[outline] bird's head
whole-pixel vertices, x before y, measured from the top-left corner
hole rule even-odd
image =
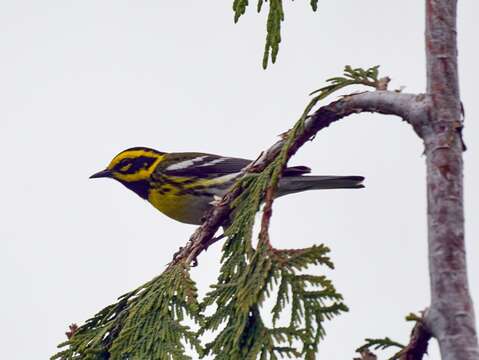
[[[143,198],[147,197],[148,180],[158,164],[164,157],[165,153],[160,152],[153,149],[142,147],[135,147],[123,151],[113,158],[107,168],[90,176],[90,178],[112,178],[120,182],[137,193]]]

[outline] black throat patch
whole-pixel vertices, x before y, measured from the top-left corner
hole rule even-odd
[[[138,180],[140,181],[130,182],[126,182],[120,181],[121,183],[129,189],[133,191],[137,194],[142,198],[148,201],[149,184],[147,180]]]

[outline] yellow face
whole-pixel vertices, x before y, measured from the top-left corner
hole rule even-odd
[[[134,182],[148,179],[160,161],[164,158],[164,154],[151,149],[143,148],[132,148],[134,149],[129,149],[122,152],[113,158],[106,170],[110,172],[112,177],[122,182]]]
[[[115,156],[106,169],[99,172],[91,176],[91,178],[95,178],[106,177],[113,178],[125,184],[138,182],[147,180],[151,175],[160,161],[163,159],[165,154],[149,148],[138,147],[126,150]]]

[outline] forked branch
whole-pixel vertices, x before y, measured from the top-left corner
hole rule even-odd
[[[428,344],[432,336],[426,327],[423,321],[417,321],[411,333],[409,344],[400,352],[399,360],[421,360],[427,352]]]
[[[400,348],[400,350],[387,359],[390,360],[422,360],[427,353],[428,343],[432,336],[431,332],[427,328],[424,321],[424,313],[428,313],[426,310],[420,317],[414,314],[411,314],[406,317],[406,320],[416,322],[411,332],[409,341],[407,345],[401,344],[392,340],[388,337],[377,339],[368,338],[364,340],[367,342],[356,350],[360,355],[360,358],[356,358],[353,360],[376,360],[377,358],[375,354],[371,352],[371,349],[376,350],[382,350],[396,348]]]

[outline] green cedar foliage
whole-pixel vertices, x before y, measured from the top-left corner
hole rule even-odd
[[[206,318],[200,332],[215,331],[222,327],[214,340],[206,346],[206,352],[214,355],[216,359],[276,359],[280,356],[298,357],[303,356],[307,359],[314,359],[320,339],[324,336],[323,321],[348,310],[342,302],[342,297],[327,278],[323,276],[303,274],[302,271],[312,265],[325,265],[332,269],[333,265],[327,254],[330,250],[323,245],[315,246],[306,249],[286,250],[275,249],[268,243],[260,239],[255,249],[252,244],[252,226],[259,203],[257,195],[261,194],[266,190],[277,168],[282,166],[281,157],[279,157],[260,174],[252,179],[248,177],[243,181],[248,190],[235,209],[242,216],[235,216],[231,225],[226,231],[228,238],[223,248],[222,265],[217,283],[206,296],[202,304],[203,309],[214,306],[216,311]],[[276,300],[272,312],[274,326],[270,328],[265,325],[261,308],[264,300],[273,296]],[[277,321],[289,313],[288,326],[276,326]],[[293,343],[300,343],[300,348],[295,347]]]
[[[330,84],[312,92],[310,95],[318,94],[318,100],[323,99],[333,93],[347,86],[354,85],[363,85],[375,88],[378,88],[380,79],[378,78],[379,72],[379,65],[370,68],[366,70],[359,68],[355,68],[353,69],[350,65],[346,65],[343,72],[343,76],[338,77],[334,77],[327,80]]]
[[[253,246],[253,227],[257,213],[267,190],[274,190],[288,159],[288,151],[297,137],[301,135],[305,122],[317,102],[334,91],[347,85],[360,83],[349,81],[361,79],[377,80],[377,67],[366,70],[346,68],[344,78],[329,79],[334,88],[326,86],[318,91],[294,126],[277,157],[261,173],[251,173],[242,178],[236,185],[243,189],[242,194],[232,203],[233,211],[230,223],[225,232],[227,238],[222,249],[222,264],[217,282],[202,301],[198,300],[196,285],[190,276],[190,264],[179,262],[169,267],[160,275],[133,291],[121,296],[115,304],[109,305],[79,327],[68,340],[59,345],[63,350],[52,356],[51,360],[103,360],[185,360],[191,358],[185,354],[187,345],[195,350],[198,358],[210,354],[217,360],[254,359],[276,359],[283,356],[314,359],[320,341],[325,335],[323,322],[348,310],[342,298],[329,279],[324,276],[305,273],[312,265],[320,265],[332,269],[333,264],[328,256],[329,249],[322,244],[303,249],[276,249],[270,244],[267,229],[262,229],[257,245]],[[262,311],[265,299],[273,299],[272,326],[266,326]],[[202,345],[198,338],[206,332],[213,332],[216,336],[210,344]],[[185,319],[191,319],[198,329],[196,331],[185,324]],[[205,311],[212,308],[214,314],[206,316]],[[287,325],[277,326],[279,320],[286,321]]]
[[[166,270],[167,271],[135,290],[120,297],[118,302],[103,309],[77,330],[69,340],[58,346],[68,348],[56,354],[51,359],[69,360],[74,359],[96,360],[105,359],[116,360],[165,359],[184,360],[192,358],[185,355],[183,342],[190,343],[200,355],[202,349],[195,333],[189,327],[182,324],[186,315],[200,323],[199,307],[195,283],[190,278],[188,268],[182,264],[178,264]]]
[[[284,19],[283,0],[269,0],[269,9],[266,25],[266,38],[262,64],[263,68],[266,69],[270,59],[272,63],[275,63],[279,49],[279,45],[281,41],[281,23]],[[233,3],[234,18],[235,24],[241,16],[245,14],[246,8],[249,4],[249,0],[234,0]],[[258,13],[261,12],[264,3],[268,1],[268,0],[257,0],[257,4],[256,8]],[[310,4],[313,11],[317,11],[318,0],[310,0]]]
[[[384,350],[396,347],[401,350],[397,352],[392,356],[387,359],[390,360],[396,360],[400,358],[402,354],[402,350],[406,347],[405,346],[392,340],[388,337],[384,338],[374,338],[376,339],[368,338],[365,339],[365,344],[356,349],[356,352],[361,353],[365,350],[369,350],[371,347],[375,350]]]

